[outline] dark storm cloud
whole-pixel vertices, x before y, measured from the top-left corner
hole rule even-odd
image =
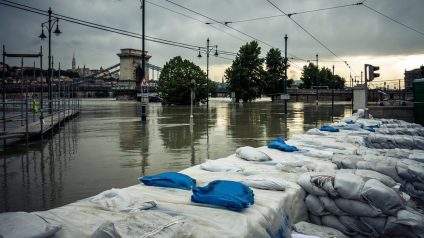
[[[341,58],[352,56],[371,55],[381,56],[390,55],[404,55],[424,53],[423,36],[397,24],[363,6],[354,6],[332,10],[295,15],[291,17],[309,31]],[[80,67],[98,68],[112,65],[120,61],[116,55],[120,48],[141,48],[141,40],[61,21],[60,26],[63,34],[58,37],[53,36],[53,50],[56,61],[61,61],[64,68],[69,68],[73,52],[75,52]],[[147,3],[146,35],[196,45],[205,45],[208,37],[213,45],[217,44],[221,50],[236,52],[243,43],[252,39],[248,37],[219,24],[208,25],[171,12]],[[141,18],[140,1],[132,0],[94,0],[54,1],[42,0],[36,1],[20,0],[16,2],[47,10],[49,6],[57,13],[134,32],[141,32]],[[319,44],[286,17],[278,17],[262,20],[229,24],[233,27],[273,46],[283,48],[283,34],[289,34],[289,53],[305,59],[314,59],[316,54],[320,54],[320,59],[333,59],[334,55]],[[37,52],[41,43],[37,36],[41,33],[40,23],[47,20],[46,17],[0,5],[0,43],[5,44],[8,51],[21,52]],[[172,0],[178,3],[195,10],[219,21],[234,21],[281,14],[281,13],[264,0],[214,0]],[[424,0],[388,0],[384,1],[368,0],[366,4],[422,32],[424,19],[422,12]],[[197,52],[147,41],[146,48],[153,56],[152,63],[162,66],[168,59],[176,55],[180,55],[201,65],[205,65],[205,59],[196,59]],[[280,1],[272,0],[284,11],[291,13],[354,3],[359,1],[347,0],[300,0]],[[185,14],[205,22],[211,22],[211,20],[194,14],[162,0],[148,0],[155,3]],[[214,57],[210,64],[228,64],[232,62]],[[270,47],[260,42],[263,57]],[[223,30],[245,41],[242,41],[222,32]],[[43,42],[43,48],[47,50],[47,42]],[[218,27],[220,31],[212,27]]]

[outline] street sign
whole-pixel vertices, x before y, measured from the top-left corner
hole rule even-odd
[[[290,94],[282,94],[281,96],[281,100],[289,100],[290,98]]]

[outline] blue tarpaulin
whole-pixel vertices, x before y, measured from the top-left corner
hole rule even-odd
[[[336,132],[340,132],[338,131],[340,130],[332,126],[321,126],[320,129],[320,131]]]
[[[177,188],[186,190],[190,190],[192,187],[196,186],[196,180],[186,175],[180,173],[174,172],[164,172],[166,173],[161,173],[156,175],[148,176],[144,176],[139,178],[140,182],[141,182],[147,186],[169,187],[173,188]]]
[[[232,181],[220,180],[216,180],[211,182],[207,185],[203,187],[193,187],[193,194],[191,198],[192,202],[223,206],[231,210],[239,211],[245,208],[254,203],[254,194],[252,190],[247,186],[241,183]]]
[[[295,146],[291,146],[285,143],[284,139],[280,137],[277,140],[273,141],[267,146],[268,148],[277,149],[282,151],[289,152],[298,151],[298,150]]]

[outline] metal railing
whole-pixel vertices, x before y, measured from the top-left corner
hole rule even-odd
[[[63,121],[76,114],[80,111],[80,100],[77,96],[74,83],[68,82],[62,82],[58,81],[52,88],[52,99],[48,100],[46,93],[39,93],[35,92],[29,93],[27,89],[22,93],[17,94],[10,94],[5,96],[5,101],[0,101],[0,109],[2,113],[0,120],[2,127],[2,131],[0,137],[3,141],[3,145],[6,145],[8,140],[24,139],[28,142],[31,137],[38,136],[42,138],[45,132],[52,129],[56,126],[60,126]]]

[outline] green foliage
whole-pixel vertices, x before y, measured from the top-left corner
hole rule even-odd
[[[328,68],[324,67],[318,70],[318,68],[313,63],[309,63],[309,65],[303,67],[302,75],[301,77],[302,83],[301,88],[309,89],[316,85],[321,86],[329,86],[327,87],[332,88],[339,89],[344,88],[345,83],[345,79],[341,77],[338,75],[332,75],[332,71]]]
[[[209,83],[208,81],[209,87],[209,93],[211,97],[216,97],[217,95],[218,83],[209,79]]]
[[[264,75],[264,94],[274,94],[283,92],[284,82],[284,72],[286,68],[286,63],[283,58],[279,49],[273,48],[268,51],[266,58],[266,68],[267,70]],[[289,85],[286,86],[289,87]]]
[[[225,72],[225,77],[228,83],[228,87],[229,92],[235,92],[236,101],[238,102],[241,98],[245,103],[261,96],[262,89],[264,85],[262,80],[264,72],[262,65],[263,65],[264,59],[260,58],[261,49],[256,41],[251,42],[246,44],[241,47],[236,57],[231,66]]]
[[[200,101],[205,102],[207,89],[206,84],[206,75],[198,66],[188,60],[184,60],[179,56],[173,58],[164,65],[159,78],[157,91],[165,104],[190,104],[191,92],[191,80],[194,79],[196,83],[195,96],[195,100],[196,102]],[[211,84],[209,88],[211,89]]]

